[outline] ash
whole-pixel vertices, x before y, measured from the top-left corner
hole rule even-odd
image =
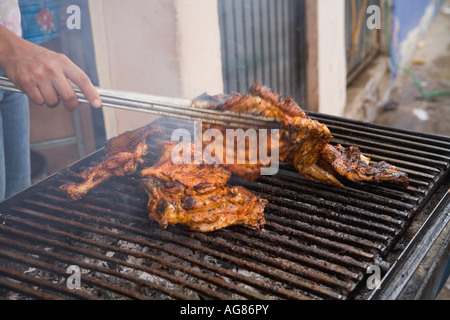
[[[97,299],[116,300],[149,298],[161,300],[176,299],[243,299],[249,297],[239,294],[244,291],[257,298],[276,299],[276,296],[260,292],[258,288],[246,284],[242,279],[250,278],[263,284],[282,288],[283,284],[252,271],[235,265],[219,256],[210,255],[201,242],[189,237],[189,233],[177,232],[176,228],[167,231],[153,225],[148,235],[127,234],[114,228],[107,228],[107,234],[76,231],[76,238],[60,239],[71,246],[74,250],[68,250],[51,246],[39,247],[41,254],[27,254],[28,263],[13,262],[0,257],[0,265],[37,279],[41,282],[33,283],[11,277],[10,281],[28,286],[34,290],[54,294],[64,299],[84,298],[71,295],[67,287],[67,281],[70,274],[66,269],[73,264],[81,268],[81,289],[76,292]],[[0,297],[11,300],[30,299],[26,294],[21,294],[20,290],[10,290],[0,287]],[[42,281],[52,285],[42,287]],[[65,258],[60,260],[54,257]]]

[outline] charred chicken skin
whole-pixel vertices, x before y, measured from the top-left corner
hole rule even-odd
[[[261,168],[268,164],[254,163],[226,163],[218,165],[208,164],[203,160],[195,162],[203,157],[195,152],[202,152],[189,143],[190,153],[192,157],[190,163],[174,163],[173,151],[180,142],[161,142],[157,154],[162,156],[153,166],[141,170],[142,185],[149,197],[146,207],[149,219],[156,222],[163,228],[176,224],[183,224],[196,231],[208,232],[234,225],[244,225],[258,229],[263,228],[265,221],[263,214],[268,201],[239,186],[228,187],[227,184],[232,174],[250,180],[258,179]],[[302,175],[310,179],[315,179],[340,187],[344,185],[338,180],[343,177],[351,181],[392,182],[407,187],[409,182],[407,175],[386,162],[373,163],[354,146],[345,148],[340,145],[334,146],[330,144],[332,136],[327,126],[310,118],[290,96],[284,99],[269,88],[257,83],[252,86],[246,95],[236,94],[220,98],[226,102],[203,107],[239,113],[246,113],[273,118],[281,124],[277,138],[279,142],[279,160],[289,163]],[[148,139],[154,138],[164,135],[158,126],[146,126],[139,129],[127,132],[108,141],[105,146],[106,156],[101,163],[79,174],[84,181],[78,184],[67,184],[60,187],[73,200],[81,199],[92,189],[113,176],[127,176],[136,173],[142,165],[148,150]],[[222,137],[226,136],[226,128],[210,124],[203,126],[203,130],[213,127],[223,131]],[[250,150],[246,141],[245,159],[249,160],[255,149]],[[223,152],[227,153],[225,140],[221,142]],[[232,150],[236,156],[240,151]]]
[[[376,181],[380,182],[385,181],[393,182],[407,187],[408,183],[408,179],[405,173],[401,172],[395,167],[383,161],[376,163],[370,163],[370,159],[361,154],[360,150],[356,147],[352,146],[345,148],[339,144],[337,146],[327,145],[326,149],[321,154],[320,162],[322,162],[324,167],[331,166],[332,170],[352,181]]]
[[[231,177],[231,172],[222,166],[207,165],[203,162],[199,164],[194,163],[196,149],[190,144],[193,158],[190,164],[175,164],[172,160],[172,149],[179,142],[161,142],[157,151],[161,156],[156,164],[141,171],[142,183],[149,197],[147,207],[149,219],[158,223],[163,229],[172,224],[185,224],[192,230],[206,232],[220,229],[233,225],[245,225],[259,229],[264,226],[265,222],[263,215],[267,201],[256,196],[246,189],[239,186],[229,187],[225,186]],[[146,126],[137,130],[126,132],[108,141],[105,146],[106,156],[100,164],[82,172],[78,176],[85,180],[80,183],[66,184],[60,187],[72,200],[78,200],[84,197],[88,192],[107,180],[114,176],[126,176],[134,174],[143,163],[148,149],[147,139],[158,137],[162,135],[161,129],[156,126]]]
[[[263,215],[267,201],[253,194],[245,188],[239,186],[229,187],[225,186],[232,174],[222,166],[209,165],[203,162],[199,164],[175,164],[172,160],[171,154],[176,142],[162,142],[160,145],[162,157],[154,166],[142,170],[143,182],[144,187],[149,196],[147,207],[149,220],[157,222],[163,228],[173,224],[182,224],[188,226],[191,230],[203,232],[213,231],[233,225],[244,225],[258,229],[264,226],[265,222]]]
[[[409,181],[406,173],[400,171],[395,167],[384,162],[373,164],[355,147],[344,148],[340,145],[335,147],[329,144],[332,137],[331,133],[327,126],[310,118],[291,97],[283,98],[269,88],[256,82],[248,91],[246,95],[235,93],[224,99],[222,95],[223,104],[216,104],[210,108],[239,113],[245,113],[272,118],[280,123],[279,150],[280,161],[284,161],[292,165],[302,175],[310,179],[316,179],[335,186],[344,187],[338,178],[344,177],[352,181],[368,181],[377,182],[386,181],[399,184],[407,188]],[[246,178],[257,179],[260,165],[231,165],[226,166],[234,174]],[[204,125],[204,130],[213,127],[225,132],[226,128],[214,125]],[[224,145],[224,150],[229,146]],[[199,107],[209,107],[203,105]]]
[[[161,129],[157,126],[145,126],[133,131],[128,131],[118,136],[107,141],[105,145],[105,149],[106,155],[104,160],[99,164],[80,173],[78,176],[85,181],[77,184],[73,183],[61,186],[60,189],[66,193],[71,200],[78,200],[82,198],[91,190],[100,184],[114,176],[127,176],[135,173],[140,165],[143,163],[143,157],[148,151],[147,139],[155,138],[163,134]]]

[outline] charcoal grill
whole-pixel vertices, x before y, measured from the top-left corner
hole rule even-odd
[[[208,233],[191,232],[182,226],[171,226],[164,231],[148,220],[145,208],[147,196],[139,187],[139,178],[114,178],[91,192],[81,201],[70,203],[57,187],[65,183],[78,181],[76,173],[101,161],[105,150],[100,150],[18,194],[0,203],[0,297],[8,299],[335,299],[381,299],[428,298],[435,294],[436,286],[441,280],[449,249],[449,204],[450,138],[395,129],[311,112],[311,117],[327,125],[333,134],[333,143],[357,146],[374,161],[384,160],[407,172],[412,180],[407,190],[391,184],[345,183],[345,188],[338,188],[302,178],[289,166],[283,163],[277,176],[264,176],[253,183],[232,177],[230,184],[243,186],[269,200],[265,213],[267,224],[261,232],[240,225]],[[166,131],[165,139],[169,139],[172,130],[182,127],[193,129],[192,122],[160,117],[156,122]],[[378,266],[381,271],[381,284],[378,290],[370,290],[366,283],[372,274],[367,272],[370,266]],[[73,264],[81,269],[81,289],[68,288],[69,268]],[[150,151],[149,162],[156,160]],[[154,140],[150,149],[158,142]]]

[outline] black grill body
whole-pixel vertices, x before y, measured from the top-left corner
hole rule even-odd
[[[172,226],[164,230],[148,220],[145,208],[148,198],[141,188],[139,177],[114,178],[91,192],[82,201],[70,202],[57,187],[67,182],[78,182],[77,173],[101,161],[105,151],[100,150],[0,204],[0,296],[7,299],[304,299],[386,299],[407,297],[412,291],[417,299],[432,294],[448,256],[449,240],[447,189],[450,166],[450,138],[400,130],[314,113],[310,117],[327,125],[334,136],[332,142],[356,146],[374,161],[386,161],[407,172],[411,180],[408,190],[394,185],[345,182],[345,188],[338,188],[302,178],[288,165],[282,164],[280,172],[274,176],[264,176],[253,183],[232,177],[230,184],[243,186],[269,200],[265,213],[267,225],[259,231],[244,227],[232,227],[209,233],[192,232],[181,226]],[[192,129],[193,123],[161,117],[157,122],[166,133],[164,139],[170,139],[171,131],[181,127]],[[68,266],[79,266],[81,289],[75,290],[68,285],[72,275]],[[368,283],[374,266],[380,270],[381,289],[371,290]],[[428,267],[432,276],[423,274],[417,261]]]

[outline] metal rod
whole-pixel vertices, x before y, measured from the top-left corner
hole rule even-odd
[[[279,127],[278,123],[272,119],[254,115],[207,109],[192,107],[192,100],[187,100],[168,97],[163,97],[138,93],[101,88],[97,88],[104,107],[108,107],[141,112],[164,116],[174,117],[192,120],[197,120],[215,124],[233,127],[256,127],[264,128]],[[22,92],[6,77],[0,76],[0,89],[16,92]],[[74,86],[74,89],[79,102],[90,103],[80,89]]]

